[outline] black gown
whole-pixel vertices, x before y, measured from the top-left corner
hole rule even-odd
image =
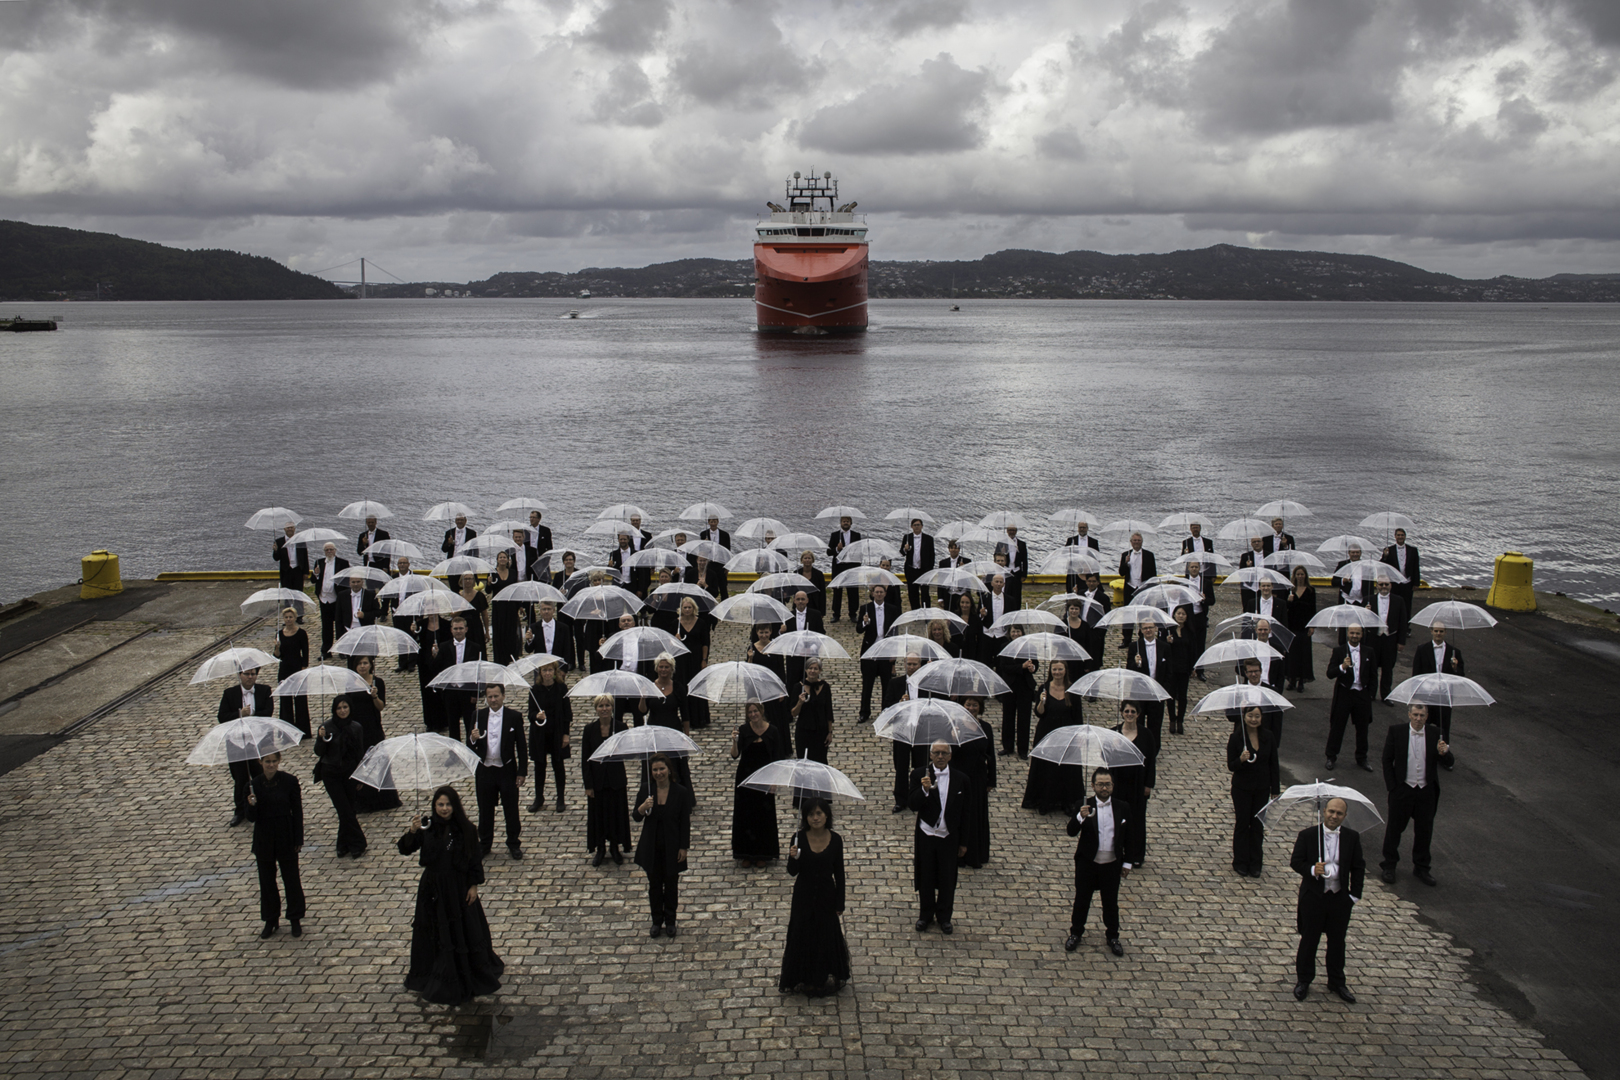
[[[1045,814],[1066,809],[1085,798],[1086,771],[1078,765],[1060,765],[1031,755],[1022,807]],[[1065,688],[1053,687],[1049,682],[1045,687],[1048,697],[1044,712],[1035,714],[1038,723],[1031,743],[1032,747],[1057,728],[1082,723],[1081,699],[1067,693]],[[1063,690],[1061,698],[1053,692]]]
[[[584,723],[580,737],[582,786],[594,792],[594,797],[587,798],[587,850],[593,852],[604,850],[610,844],[616,849],[628,850],[631,845],[626,773],[623,762],[594,762],[589,759],[608,736],[602,736],[598,719],[593,715]],[[624,723],[616,718],[612,726],[612,734],[625,730]]]
[[[386,738],[379,711],[370,694],[363,692],[355,692],[346,695],[350,704],[351,718],[360,725],[364,738],[364,748],[368,750]],[[359,814],[399,808],[402,804],[397,791],[389,789],[377,789],[364,784],[357,784],[354,808]],[[380,676],[373,676],[373,683],[378,696],[386,705],[387,695],[385,682]]]
[[[772,762],[788,758],[792,752],[785,730],[776,724],[768,724],[764,735],[756,735],[746,721],[737,730],[739,753],[734,781],[734,806],[732,826],[732,854],[735,859],[755,861],[773,860],[780,857],[775,796],[770,793],[736,786],[754,772]]]
[[[290,636],[277,632],[277,641],[280,647],[277,677],[279,682],[308,667],[309,657],[309,646],[307,633],[301,628]],[[311,735],[311,723],[307,696],[301,696],[282,698],[280,720],[293,724],[306,736]]]
[[[811,688],[811,698],[801,706],[795,725],[794,734],[794,756],[826,763],[828,754],[828,741],[834,721],[831,686],[824,680],[815,684],[797,682],[791,685],[787,699],[791,718],[791,705],[799,703],[799,695],[806,687]]]
[[[780,992],[789,993],[802,986],[811,995],[836,993],[850,977],[850,955],[839,921],[845,906],[845,882],[842,838],[833,831],[827,848],[818,855],[800,836],[798,857],[788,859],[787,872],[795,878],[791,911],[779,982]]]
[[[981,717],[978,722],[985,738],[967,742],[958,747],[952,763],[960,766],[971,781],[968,804],[964,812],[972,817],[973,827],[968,833],[970,839],[967,855],[961,862],[971,868],[980,868],[989,861],[991,848],[990,823],[990,790],[996,786],[996,766],[995,735],[989,723]]]
[[[497,664],[508,664],[523,655],[522,635],[519,624],[520,609],[525,605],[503,601],[498,608],[490,602],[492,659]],[[490,597],[497,596],[501,590],[517,582],[515,575],[505,582],[496,574],[491,574],[486,587]]]
[[[1136,808],[1141,850],[1145,852],[1146,814],[1151,797],[1144,792],[1146,788],[1157,788],[1156,775],[1156,761],[1162,742],[1145,720],[1139,720],[1134,744],[1144,757],[1143,765],[1113,766],[1111,770],[1115,786],[1115,795]],[[1113,726],[1114,731],[1122,732],[1123,724]]]
[[[1317,601],[1314,587],[1307,587],[1302,596],[1296,599],[1291,588],[1286,599],[1288,629],[1295,635],[1286,656],[1286,679],[1295,683],[1314,682],[1312,643],[1307,622],[1317,614]]]
[[[464,900],[469,887],[484,883],[480,849],[475,833],[469,838],[458,827],[435,816],[432,826],[414,833],[407,831],[397,843],[401,854],[418,853],[423,872],[418,885],[406,987],[439,1004],[458,1004],[498,990],[505,963],[493,952],[491,933],[479,899],[469,905]]]
[[[710,620],[700,612],[691,631],[684,630],[678,622],[671,631],[688,649],[688,653],[676,657],[676,671],[673,679],[684,691],[692,680],[702,669],[702,653],[710,646],[711,636]],[[710,722],[709,702],[700,698],[688,698],[686,702],[686,718],[693,729],[704,729]]]
[[[671,693],[665,697],[652,697],[647,700],[646,724],[682,730],[690,700],[684,687],[675,681]],[[690,790],[696,802],[696,791],[691,781],[689,761],[684,757],[669,756],[672,781]]]

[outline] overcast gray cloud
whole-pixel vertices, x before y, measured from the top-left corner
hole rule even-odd
[[[1620,269],[1620,4],[1607,0],[1066,0],[840,0],[816,18],[777,0],[279,0],[42,0],[0,4],[0,216],[107,229],[161,241],[256,250],[311,269],[363,253],[408,276],[444,278],[702,255],[745,257],[752,214],[794,168],[832,168],[872,217],[875,258],[974,257],[1005,246],[1150,250],[1225,242],[1363,250],[1463,273]]]

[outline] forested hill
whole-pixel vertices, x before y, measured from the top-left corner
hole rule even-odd
[[[1279,251],[1220,246],[1160,254],[1114,255],[1085,251],[1058,253],[1011,249],[970,261],[873,261],[870,265],[870,294],[876,298],[1034,298],[1254,300],[1620,302],[1620,275],[1560,275],[1540,280],[1507,276],[1472,281],[1377,257],[1317,252]],[[572,273],[504,272],[473,283],[423,282],[379,288],[376,296],[423,296],[428,288],[473,296],[573,297],[588,289],[594,297],[711,297],[752,295],[753,260],[688,259],[636,268],[591,268]]]
[[[0,220],[0,300],[218,300],[335,299],[348,297],[347,291],[319,277],[294,271],[270,258],[220,250],[184,250],[110,234]]]

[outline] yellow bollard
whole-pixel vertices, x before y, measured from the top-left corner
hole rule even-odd
[[[1532,586],[1533,560],[1519,552],[1509,552],[1496,558],[1493,582],[1487,597],[1487,605],[1498,609],[1512,611],[1535,611],[1537,606]]]
[[[81,599],[102,598],[123,592],[118,556],[105,550],[97,549],[81,560]]]

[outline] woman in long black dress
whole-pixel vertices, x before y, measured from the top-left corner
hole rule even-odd
[[[1112,766],[1116,794],[1130,803],[1136,810],[1142,838],[1141,851],[1146,852],[1146,810],[1156,785],[1156,762],[1160,747],[1159,738],[1143,718],[1143,711],[1137,703],[1125,700],[1119,707],[1121,722],[1112,729],[1131,740],[1144,757],[1143,765]]]
[[[963,864],[971,868],[980,868],[989,861],[991,848],[990,827],[990,790],[996,787],[996,769],[995,736],[990,724],[983,717],[985,699],[978,697],[961,698],[961,704],[973,715],[984,735],[983,739],[974,739],[957,747],[952,765],[962,769],[970,781],[969,803],[964,812],[973,819],[973,827],[967,830],[970,841]]]
[[[1063,625],[1055,631],[1070,639],[1077,645],[1084,649],[1093,661],[1097,659],[1092,653],[1092,626],[1085,621],[1085,605],[1082,600],[1074,599],[1066,603],[1063,618]],[[1082,675],[1086,672],[1089,661],[1077,661],[1075,675]]]
[[[957,596],[955,613],[966,622],[966,626],[960,629],[951,627],[956,639],[955,655],[963,658],[978,659],[982,653],[983,643],[976,598],[972,592],[965,592]]]
[[[675,679],[676,663],[672,654],[665,652],[658,655],[653,666],[654,684],[664,696],[643,699],[646,715],[646,723],[678,730],[689,737],[691,728],[686,716],[686,710],[691,699]],[[695,789],[691,781],[689,764],[684,757],[674,757],[669,761],[673,781],[692,792],[695,801]]]
[[[1078,766],[1064,765],[1031,756],[1022,807],[1045,814],[1066,809],[1083,799],[1085,794],[1085,770]],[[1047,680],[1040,687],[1034,709],[1038,721],[1034,737],[1035,745],[1057,728],[1082,723],[1081,700],[1068,692],[1070,681],[1067,662],[1053,659],[1048,665]]]
[[[416,635],[419,648],[417,668],[425,729],[432,732],[443,732],[447,725],[443,692],[428,685],[432,679],[449,665],[455,659],[449,620],[437,614],[428,614],[418,621]]]
[[[694,578],[694,583],[708,592],[718,601],[728,598],[728,572],[724,564],[712,563],[703,556],[697,556]]]
[[[794,891],[779,983],[781,993],[791,993],[802,986],[809,996],[835,995],[850,978],[850,957],[839,919],[845,908],[846,894],[842,838],[833,830],[831,805],[820,798],[805,799],[801,812],[801,828],[792,839],[786,869],[794,879]]]
[[[374,674],[374,658],[364,655],[351,657],[348,666],[368,684],[368,690],[348,693],[352,716],[362,729],[366,750],[387,738],[382,722],[382,714],[386,708],[387,693],[385,681]],[[360,814],[399,808],[402,804],[397,791],[359,785],[355,808]]]
[[[644,783],[637,796],[634,819],[644,823],[633,861],[647,873],[651,919],[650,937],[677,937],[676,924],[679,874],[686,869],[690,838],[690,820],[694,802],[691,791],[671,779],[670,758],[659,752],[649,759],[647,771],[650,786]]]
[[[1171,697],[1167,709],[1170,734],[1184,733],[1184,720],[1193,665],[1197,657],[1192,653],[1193,643],[1190,627],[1191,609],[1186,605],[1179,605],[1173,611],[1174,624],[1164,631],[1164,676],[1162,684]]]
[[[1020,626],[1009,626],[1005,639],[985,638],[997,652],[994,665],[996,672],[1012,687],[1012,692],[1002,696],[1003,707],[1001,741],[1003,754],[1015,752],[1020,759],[1027,758],[1030,745],[1031,708],[1035,698],[1037,664],[1032,660],[998,655],[1000,651],[1024,635]]]
[[[298,610],[290,606],[281,610],[282,623],[276,636],[272,652],[278,659],[278,682],[309,666],[309,644],[306,632],[297,625]],[[311,723],[307,696],[300,695],[295,697],[283,697],[281,708],[281,719],[294,725],[306,736],[311,735]]]
[[[762,623],[753,625],[744,661],[762,666],[773,672],[783,683],[785,688],[789,687],[786,670],[786,660],[784,656],[767,654],[765,650],[774,638],[776,624]],[[766,703],[766,711],[773,725],[780,725],[787,730],[792,724],[791,704],[792,698],[784,697]]]
[[[804,680],[789,687],[790,714],[794,720],[795,755],[826,764],[835,720],[830,685],[822,679],[822,666],[819,658],[806,658],[804,669]]]
[[[630,848],[630,825],[627,801],[627,781],[623,762],[593,762],[591,756],[609,736],[625,729],[623,723],[614,715],[615,699],[603,693],[593,700],[595,715],[583,724],[581,742],[581,760],[582,782],[587,798],[587,849],[593,853],[592,866],[601,866],[611,848],[611,857],[616,864],[623,864],[622,850]]]
[[[565,764],[570,748],[570,735],[573,719],[571,699],[567,695],[567,686],[559,663],[551,663],[539,669],[529,697],[529,748],[535,764],[535,790],[530,812],[539,812],[543,807],[545,795],[545,765],[547,758],[551,761],[555,784],[555,811],[566,811],[564,796],[566,775]]]
[[[1292,585],[1286,599],[1287,624],[1294,637],[1288,652],[1285,668],[1287,689],[1302,692],[1305,683],[1314,681],[1311,633],[1308,623],[1316,614],[1317,600],[1315,589],[1310,583],[1308,570],[1302,565],[1294,567],[1291,575]]]
[[[348,855],[359,859],[369,844],[356,816],[355,793],[361,785],[350,777],[363,757],[365,749],[363,730],[352,717],[347,697],[341,695],[334,698],[330,717],[318,730],[313,741],[317,759],[315,779],[323,784],[338,820],[335,848],[336,858]]]
[[[738,761],[734,782],[734,805],[732,825],[732,854],[742,867],[752,866],[759,867],[780,856],[775,798],[771,793],[747,789],[737,786],[752,773],[774,761],[785,759],[792,754],[786,730],[769,722],[763,706],[756,701],[746,704],[746,720],[733,733],[729,755]]]
[[[304,842],[304,821],[299,782],[291,773],[280,771],[281,753],[275,752],[260,759],[262,774],[251,778],[247,804],[247,816],[254,824],[252,851],[257,863],[260,887],[260,915],[265,925],[259,937],[267,939],[278,929],[282,907],[276,879],[278,868],[286,891],[286,912],[294,938],[302,935],[301,921],[307,910],[299,873],[298,854]]]
[[[1257,816],[1268,800],[1270,788],[1270,770],[1275,748],[1271,732],[1263,729],[1263,712],[1258,706],[1243,710],[1241,725],[1236,726],[1229,737],[1227,748],[1227,763],[1231,776],[1231,795],[1234,812],[1233,853],[1232,869],[1241,875],[1259,878],[1262,872],[1264,830]]]
[[[466,816],[455,788],[444,786],[435,790],[428,825],[424,828],[421,817],[413,815],[408,830],[397,843],[402,855],[418,852],[423,872],[418,884],[406,988],[421,994],[429,1001],[440,1004],[458,1004],[498,990],[505,965],[493,950],[490,931],[478,894],[484,880],[478,831]]]
[[[476,574],[465,573],[460,576],[459,587],[459,595],[471,605],[473,610],[463,612],[468,628],[467,637],[472,651],[483,652],[486,656],[489,637],[489,599],[478,587]]]
[[[690,597],[682,597],[679,608],[679,617],[673,633],[687,648],[688,652],[677,658],[675,680],[684,692],[693,678],[708,664],[711,635],[711,621],[702,615],[695,600]],[[686,705],[686,716],[691,727],[701,729],[710,724],[709,704],[705,699],[688,697]]]
[[[496,560],[496,570],[489,575],[486,586],[486,596],[489,603],[491,630],[492,654],[494,663],[506,665],[522,655],[522,634],[519,622],[521,604],[508,602],[495,606],[492,601],[507,587],[516,583],[517,579],[506,551],[499,551]]]

